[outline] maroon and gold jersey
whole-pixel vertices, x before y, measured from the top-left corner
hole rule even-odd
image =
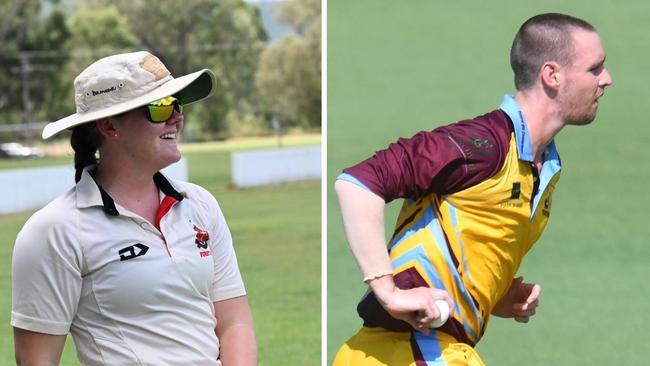
[[[402,139],[357,165],[346,169],[338,179],[348,180],[377,194],[387,202],[399,198],[405,199],[388,247],[397,286],[404,289],[424,286],[445,289],[455,299],[456,306],[453,318],[435,332],[443,332],[460,342],[475,345],[483,334],[493,307],[507,290],[524,256],[542,233],[550,214],[552,193],[559,178],[560,160],[553,141],[543,154],[543,166],[539,172],[534,166],[529,134],[523,117],[512,96],[507,95],[499,109],[481,116],[417,134],[409,139]],[[359,304],[358,311],[366,327],[381,327],[391,331],[413,331],[407,323],[392,318],[380,305],[372,292],[367,292]],[[427,353],[426,347],[419,347],[421,353]]]

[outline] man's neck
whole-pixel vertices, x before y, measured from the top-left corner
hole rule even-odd
[[[563,122],[555,102],[543,93],[532,91],[523,92],[519,90],[515,95],[515,99],[524,117],[530,136],[531,145],[534,156],[534,162],[539,163],[542,161],[544,152],[555,136],[564,126]]]

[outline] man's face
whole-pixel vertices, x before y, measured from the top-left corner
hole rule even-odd
[[[600,38],[596,32],[579,29],[572,30],[573,46],[572,64],[563,67],[563,81],[560,85],[559,95],[566,124],[582,125],[588,124],[594,120],[598,109],[598,98],[602,96],[606,87],[612,84],[611,76],[604,66],[605,54]]]

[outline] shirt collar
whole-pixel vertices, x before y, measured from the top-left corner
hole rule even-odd
[[[111,216],[115,216],[119,215],[115,202],[110,196],[100,185],[96,183],[90,172],[95,169],[95,165],[84,167],[80,180],[76,186],[76,200],[78,208],[84,208],[96,206],[101,206],[106,214]],[[179,192],[165,176],[158,171],[153,177],[154,182],[159,190],[164,194],[172,197],[179,201],[183,200],[185,196],[184,192]]]
[[[534,162],[534,156],[530,139],[530,135],[527,124],[519,107],[513,95],[506,94],[499,108],[506,113],[512,122],[518,151],[519,159],[530,162]],[[554,139],[548,144],[544,153],[543,160],[544,162],[550,159],[557,160],[559,165],[559,155],[557,151]]]
[[[520,108],[519,108],[513,95],[506,94],[499,108],[506,113],[512,122],[518,151],[519,159],[531,162],[534,162],[534,156],[530,139],[530,134],[528,130],[527,125]]]

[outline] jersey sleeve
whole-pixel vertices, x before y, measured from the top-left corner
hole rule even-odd
[[[15,327],[41,333],[56,335],[66,335],[77,311],[82,285],[82,255],[73,226],[51,218],[61,213],[43,210],[34,215],[25,225],[17,237],[12,257],[12,307],[11,324]]]
[[[245,295],[246,293],[244,284],[239,269],[233,243],[232,237],[224,216],[215,198],[210,193],[206,192],[209,197],[211,218],[213,224],[210,233],[210,243],[214,265],[214,275],[210,292],[210,297],[213,302],[224,300]]]
[[[468,188],[495,174],[501,167],[508,149],[508,136],[502,131],[496,131],[491,128],[492,120],[482,121],[463,121],[429,131],[420,132],[410,138],[403,138],[392,144],[386,149],[377,152],[371,157],[354,166],[344,169],[339,179],[347,180],[373,192],[388,202],[398,198],[409,198],[416,199],[428,193],[449,194]]]

